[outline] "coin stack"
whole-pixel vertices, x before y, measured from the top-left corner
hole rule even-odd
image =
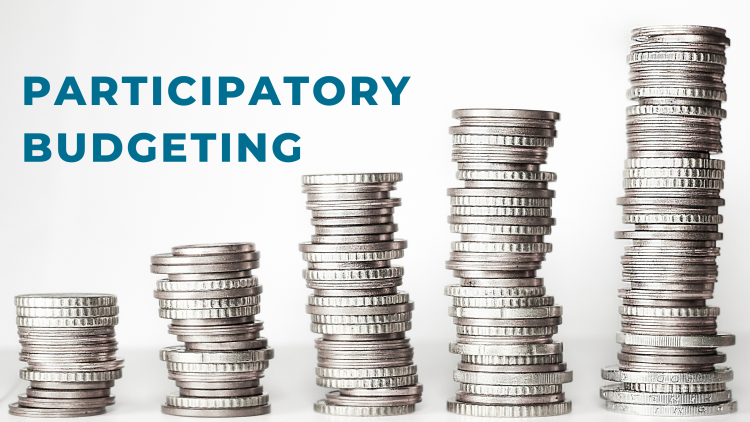
[[[200,417],[233,417],[262,415],[270,412],[269,399],[258,382],[274,353],[260,333],[264,323],[254,318],[260,311],[260,296],[262,289],[251,270],[259,267],[259,253],[252,242],[177,246],[170,253],[151,256],[151,272],[158,274],[167,274],[167,279],[159,280],[154,295],[159,301],[160,317],[173,320],[168,331],[185,345],[161,349],[161,360],[166,361],[170,379],[175,380],[180,392],[168,395],[161,412],[169,415]]]
[[[311,242],[299,245],[304,259],[309,264],[304,273],[308,288],[314,289],[314,294],[309,297],[307,312],[311,314],[313,332],[323,336],[315,342],[318,351],[317,382],[319,386],[338,389],[327,394],[326,399],[315,402],[314,411],[324,414],[346,416],[381,416],[406,414],[415,411],[415,404],[421,401],[422,386],[417,383],[417,368],[413,361],[413,349],[404,333],[411,328],[411,312],[414,307],[407,293],[396,290],[402,283],[403,267],[391,267],[390,260],[403,257],[406,241],[393,238],[398,228],[393,222],[394,207],[401,205],[400,199],[390,197],[390,192],[403,177],[400,173],[315,175],[303,177],[303,192],[307,193],[307,208],[312,211],[315,231]]]
[[[445,292],[453,301],[449,311],[457,328],[457,341],[450,344],[449,351],[462,355],[453,379],[461,384],[455,398],[448,401],[448,410],[461,415],[502,417],[526,417],[560,415],[571,412],[571,402],[565,400],[562,384],[572,381],[572,373],[568,371],[562,357],[562,344],[551,339],[561,323],[562,307],[554,305],[554,298],[546,295],[542,279],[535,276],[551,246],[543,238],[552,231],[551,202],[555,192],[548,189],[548,182],[555,181],[555,174],[538,170],[546,161],[548,147],[553,145],[559,113],[543,111],[488,109],[454,110],[453,117],[460,120],[460,125],[450,129],[453,139],[453,160],[458,163],[457,179],[464,181],[464,187],[447,190],[452,206],[449,221],[452,232],[461,234],[461,240],[452,243],[452,252],[446,266],[460,279],[460,284],[447,286]]]
[[[719,196],[723,183],[724,161],[712,159],[710,154],[721,152],[720,121],[726,115],[720,104],[727,98],[722,78],[726,61],[724,53],[729,41],[723,29],[697,26],[656,26],[634,29],[632,35],[633,43],[629,57],[632,87],[627,95],[639,103],[627,109],[628,158],[625,163],[624,180],[625,196],[617,201],[624,208],[623,223],[634,225],[634,230],[617,232],[616,238],[633,240],[622,259],[624,281],[630,288],[620,290],[621,332],[617,333],[617,340],[622,346],[618,365],[602,369],[603,379],[619,382],[601,388],[600,394],[609,410],[628,414],[674,416],[701,416],[730,413],[737,410],[725,383],[733,378],[730,368],[713,366],[727,360],[716,348],[734,344],[734,335],[717,333],[716,319],[720,308],[706,306],[717,280],[716,241],[723,238],[717,227],[722,218],[717,209],[725,203]]]
[[[106,407],[115,403],[115,397],[109,394],[115,380],[122,377],[123,360],[115,358],[117,347],[114,327],[118,322],[117,296],[106,294],[29,294],[15,297],[18,330],[21,347],[20,360],[27,363],[28,367],[20,370],[20,378],[31,382],[25,394],[18,396],[18,402],[10,405],[9,413],[16,416],[37,417],[75,417],[99,415],[106,412]]]

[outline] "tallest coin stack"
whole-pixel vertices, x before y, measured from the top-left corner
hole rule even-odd
[[[709,154],[721,152],[720,121],[726,114],[720,105],[727,97],[722,79],[726,60],[723,52],[730,43],[723,29],[697,26],[661,26],[634,29],[632,33],[633,44],[629,58],[632,85],[628,97],[639,102],[627,109],[628,158],[625,164],[624,180],[625,196],[617,201],[624,208],[623,223],[634,224],[634,230],[616,233],[618,238],[633,240],[622,258],[623,281],[631,285],[619,292],[624,304],[620,307],[622,330],[616,337],[622,348],[618,356],[620,365],[602,369],[603,379],[619,382],[601,388],[608,410],[639,415],[698,416],[730,413],[737,410],[725,383],[733,378],[730,368],[713,366],[727,359],[716,348],[734,344],[734,335],[717,333],[716,319],[720,308],[706,306],[717,280],[716,241],[720,240],[718,207],[725,203],[718,195],[723,186],[724,161],[711,159]]]
[[[453,160],[459,163],[457,177],[465,183],[463,188],[449,189],[452,207],[449,219],[451,231],[461,235],[460,241],[454,242],[448,266],[460,280],[460,284],[446,287],[445,292],[453,301],[450,311],[457,329],[457,341],[450,344],[450,352],[462,355],[453,379],[461,384],[455,398],[448,401],[448,410],[461,415],[507,417],[526,417],[559,415],[571,412],[571,403],[565,400],[561,385],[573,379],[562,360],[562,344],[551,339],[561,321],[562,307],[554,305],[554,298],[546,295],[543,280],[535,275],[551,246],[543,240],[552,231],[551,202],[555,193],[546,186],[557,178],[554,173],[539,171],[556,136],[555,121],[560,118],[556,112],[522,110],[468,109],[453,111],[453,117],[460,119],[460,126],[450,128],[453,136]]]

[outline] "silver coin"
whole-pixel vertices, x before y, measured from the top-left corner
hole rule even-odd
[[[232,298],[246,296],[256,296],[262,294],[262,286],[257,286],[255,287],[218,290],[190,291],[154,291],[154,297],[161,300],[187,300],[210,299],[215,299]]]
[[[274,355],[274,350],[270,348],[229,352],[196,352],[188,350],[183,346],[175,346],[165,348],[160,351],[160,356],[161,360],[170,362],[193,363],[227,363],[254,362],[272,359]]]
[[[465,371],[491,373],[515,373],[519,374],[523,373],[556,372],[565,371],[568,366],[564,363],[545,364],[517,365],[486,365],[461,362],[457,365],[458,370]]]
[[[239,351],[251,349],[263,349],[267,347],[268,343],[267,339],[263,338],[258,338],[253,340],[241,341],[215,342],[217,341],[197,342],[185,342],[185,346],[188,350],[205,352],[239,350]]]
[[[14,403],[9,405],[9,411],[10,415],[37,418],[67,418],[100,415],[106,413],[106,408],[102,407],[98,408],[72,408],[68,409],[52,408],[41,408],[25,407],[18,404],[20,403]]]
[[[408,405],[386,406],[352,406],[346,405],[344,406],[332,405],[327,404],[325,400],[319,400],[314,405],[314,410],[318,413],[335,416],[392,416],[408,414],[414,412],[415,408],[413,404]]]
[[[420,395],[423,391],[423,386],[420,384],[416,384],[408,386],[392,388],[374,389],[342,389],[338,390],[341,396],[364,397],[384,397],[405,396]]]
[[[255,252],[255,245],[252,243],[221,243],[219,244],[200,244],[176,246],[172,248],[172,253],[175,255],[210,255],[225,254]]]
[[[19,307],[45,308],[101,307],[112,306],[117,305],[117,299],[116,295],[95,293],[49,293],[47,294],[31,294],[19,295],[14,298],[15,305]]]
[[[225,263],[209,264],[197,264],[189,265],[185,264],[177,265],[151,265],[151,272],[157,274],[193,274],[214,273],[237,272],[245,271],[259,268],[259,261],[246,261]]]
[[[46,398],[30,397],[23,394],[18,396],[18,405],[25,407],[56,409],[88,409],[92,408],[96,409],[115,404],[115,397],[111,396],[90,398],[72,398],[68,399],[58,398]]]
[[[683,372],[679,373],[657,372],[622,371],[617,366],[610,366],[602,369],[602,377],[606,380],[618,382],[660,384],[709,384],[730,381],[733,377],[733,373],[731,369],[726,367],[717,367],[713,372]]]
[[[572,409],[571,402],[569,401],[559,403],[520,405],[484,405],[459,402],[455,400],[449,400],[447,405],[449,412],[467,416],[502,417],[531,417],[554,416],[570,413]]]
[[[638,392],[630,391],[621,384],[615,384],[601,387],[600,392],[600,397],[606,400],[618,403],[624,403],[673,406],[678,405],[698,405],[729,402],[732,398],[732,394],[730,390],[726,390],[717,392],[699,393],[658,393]]]
[[[737,402],[733,401],[726,403],[707,405],[658,405],[619,403],[610,401],[606,401],[606,408],[611,411],[628,414],[646,416],[709,416],[733,413],[737,411]]]
[[[454,381],[462,383],[478,384],[497,385],[529,385],[560,384],[567,383],[572,381],[572,372],[568,371],[554,372],[505,373],[489,373],[454,370]]]
[[[213,409],[182,408],[162,405],[162,413],[175,416],[198,417],[243,417],[261,415],[270,413],[271,408],[269,404],[260,406],[235,408]]]
[[[254,407],[267,405],[270,397],[266,394],[236,397],[190,397],[182,396],[178,393],[170,393],[166,399],[166,406],[171,407],[197,409],[230,409]]]
[[[252,396],[262,394],[263,390],[263,386],[257,386],[257,387],[230,389],[198,389],[180,388],[179,393],[181,396],[190,397],[205,397],[203,398],[216,397],[222,398]]]
[[[30,383],[31,388],[38,389],[65,390],[77,390],[100,389],[108,389],[114,387],[114,381],[73,382],[63,381],[32,381]]]
[[[71,399],[94,398],[106,397],[110,395],[110,388],[98,389],[74,390],[42,389],[30,387],[26,389],[26,396],[36,398],[59,399]]]
[[[204,282],[223,282],[224,280],[237,279],[244,279],[252,277],[252,270],[244,270],[242,271],[219,272],[209,273],[177,274],[167,274],[168,280],[171,281],[181,281]]]
[[[395,406],[412,405],[421,402],[421,394],[411,395],[387,396],[348,396],[340,394],[338,390],[326,394],[326,404],[336,406]]]
[[[252,252],[228,253],[219,254],[199,255],[172,254],[172,253],[159,254],[151,256],[151,264],[156,265],[187,265],[210,264],[233,263],[247,261],[256,261],[260,259],[260,253],[256,251]]]
[[[481,395],[469,393],[462,391],[458,391],[455,396],[456,400],[460,402],[484,405],[526,405],[533,404],[556,403],[565,402],[565,394],[561,393],[537,395],[496,396]]]
[[[206,382],[198,381],[176,381],[175,384],[181,389],[204,390],[217,390],[228,389],[232,390],[239,389],[247,389],[259,387],[259,379],[251,379],[253,380],[237,381],[210,381]]]
[[[213,384],[226,383],[235,383],[256,380],[263,377],[264,373],[262,371],[250,372],[208,372],[204,373],[190,372],[186,372],[168,371],[168,378],[178,382],[201,383],[209,383]],[[180,388],[180,383],[176,385]]]

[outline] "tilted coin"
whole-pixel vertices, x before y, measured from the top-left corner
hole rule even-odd
[[[151,265],[151,272],[157,274],[192,274],[213,273],[234,272],[250,270],[259,268],[259,260],[253,260],[248,261],[208,264],[192,264],[170,265]]]
[[[252,252],[228,253],[221,254],[199,255],[190,255],[180,254],[180,255],[169,253],[153,255],[151,258],[151,264],[156,265],[184,265],[211,264],[230,263],[248,261],[257,261],[260,257],[260,253],[256,251]]]
[[[221,243],[219,244],[200,244],[176,246],[172,248],[172,253],[175,255],[210,255],[225,254],[255,252],[255,245],[252,243]]]
[[[340,389],[339,392],[341,396],[363,397],[383,397],[406,396],[422,394],[423,386],[420,384],[416,384],[408,386],[392,388],[374,389]]]
[[[184,346],[173,346],[161,350],[160,355],[161,360],[170,362],[193,363],[228,363],[251,362],[262,361],[272,359],[274,355],[274,350],[269,348],[254,350],[246,350],[239,352],[194,352],[186,350]]]

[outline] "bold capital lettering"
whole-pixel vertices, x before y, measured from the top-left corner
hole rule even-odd
[[[139,105],[139,84],[143,83],[147,83],[148,78],[144,76],[138,77],[129,77],[122,77],[122,84],[130,84],[130,105]]]
[[[48,161],[51,157],[51,152],[49,148],[50,139],[47,135],[40,133],[24,133],[24,162],[43,162]],[[40,151],[42,155],[35,155],[34,151]],[[39,140],[40,144],[34,144],[34,140]]]
[[[199,162],[207,162],[207,158],[208,140],[216,140],[216,134],[212,133],[191,133],[191,140],[199,140]]]
[[[76,162],[80,161],[83,157],[85,152],[85,133],[78,133],[76,136],[76,151],[73,155],[69,155],[67,151],[67,141],[65,133],[58,133],[58,154],[63,161],[68,162]]]
[[[284,77],[283,80],[284,83],[292,83],[292,105],[301,105],[301,83],[309,83],[309,77]]]
[[[184,151],[184,144],[175,144],[171,141],[176,140],[185,140],[187,136],[183,133],[164,133],[163,138],[163,162],[186,162],[186,157],[183,155],[173,155],[173,151]]]
[[[117,105],[117,104],[113,97],[117,90],[117,83],[113,78],[107,77],[92,77],[92,90],[91,94],[92,98],[92,105],[100,105],[100,101],[102,98],[110,105]],[[104,91],[101,90],[101,86],[102,82],[106,84],[108,88]]]
[[[122,148],[122,143],[118,137],[112,134],[102,133],[93,133],[93,162],[110,162],[116,160],[121,155],[123,147]],[[114,149],[112,153],[108,155],[102,155],[102,141],[104,140],[110,141],[113,145]]]
[[[137,150],[137,146],[138,142],[144,140],[149,142],[153,142],[156,138],[154,136],[148,133],[139,133],[130,138],[128,145],[128,152],[132,159],[138,162],[150,162],[154,160],[156,156],[155,147],[151,146],[147,147],[147,154],[145,155],[140,154]]]
[[[65,100],[72,100],[76,101],[78,105],[86,105],[86,104],[80,89],[76,81],[75,77],[69,77],[71,76],[65,78],[54,103],[54,105],[62,105]],[[72,92],[68,94],[68,90],[71,90]]]
[[[187,76],[181,76],[176,78],[171,81],[168,87],[168,95],[170,99],[174,104],[182,106],[186,106],[191,104],[195,102],[195,100],[191,95],[187,98],[182,98],[178,96],[177,92],[178,86],[184,83],[192,86],[195,82],[195,80]]]
[[[313,93],[316,100],[323,105],[330,106],[338,104],[343,98],[345,94],[345,88],[343,83],[338,78],[331,76],[325,76],[316,81],[313,88]],[[332,98],[328,99],[322,95],[322,88],[329,83],[333,84],[336,89],[336,92]]]
[[[300,160],[300,148],[296,146],[293,147],[293,151],[291,155],[287,155],[283,153],[281,148],[283,141],[290,140],[296,143],[300,138],[299,136],[293,133],[283,133],[275,138],[272,147],[274,156],[280,161],[288,163],[289,162],[294,162]]]
[[[50,89],[50,85],[48,80],[42,77],[24,77],[24,105],[32,105],[33,98],[40,98],[45,96],[49,93]],[[34,84],[40,85],[40,90],[34,90]]]
[[[382,78],[386,85],[392,96],[392,105],[400,105],[400,98],[401,94],[407,83],[411,78],[407,76],[402,78],[397,86],[394,85],[392,79],[389,77],[382,77]]]
[[[229,76],[219,77],[219,91],[218,95],[219,99],[219,105],[227,105],[227,98],[234,98],[240,96],[244,91],[244,83],[240,78]],[[234,89],[230,91],[228,88],[228,84],[234,84]]]

